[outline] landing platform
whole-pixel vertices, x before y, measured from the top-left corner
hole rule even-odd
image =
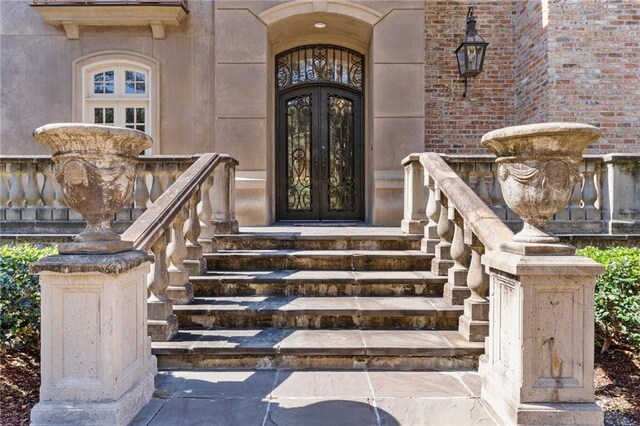
[[[353,370],[341,371],[322,370],[306,371],[280,370],[255,370],[179,371],[166,371],[158,373],[154,398],[132,422],[133,426],[190,425],[199,424],[232,426],[319,425],[370,426],[429,425],[497,425],[496,416],[480,399],[480,378],[476,372],[382,371]]]

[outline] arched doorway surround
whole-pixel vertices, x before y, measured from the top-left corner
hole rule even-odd
[[[215,41],[216,45],[215,92],[216,125],[215,142],[217,152],[228,152],[240,160],[236,184],[237,214],[241,225],[268,225],[276,220],[276,96],[276,55],[299,46],[317,44],[334,45],[353,50],[364,56],[363,119],[364,149],[364,220],[375,225],[398,225],[402,217],[403,202],[402,189],[403,183],[402,158],[412,152],[423,151],[424,141],[424,2],[409,0],[389,2],[367,2],[368,7],[356,2],[335,0],[321,1],[302,0],[282,3],[270,8],[268,2],[216,2]],[[325,29],[315,29],[315,22],[325,22]]]

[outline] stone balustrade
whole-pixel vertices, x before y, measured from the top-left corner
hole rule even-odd
[[[411,227],[423,225],[424,235],[422,242],[422,251],[433,255],[432,272],[437,275],[449,277],[443,291],[446,302],[455,305],[464,305],[464,313],[459,320],[459,331],[468,341],[483,341],[488,334],[489,324],[488,277],[480,260],[485,251],[498,250],[502,242],[510,241],[514,234],[498,215],[489,206],[490,187],[477,185],[475,191],[468,184],[469,180],[460,176],[459,172],[450,167],[442,156],[434,153],[411,154],[403,160],[406,176],[423,178],[423,188],[413,198],[405,186],[405,206],[413,207],[412,214],[406,214],[403,222],[405,233]],[[481,168],[480,181],[490,173],[491,163],[482,161],[486,168]],[[413,177],[407,186],[416,191],[419,185]],[[465,170],[470,169],[475,163],[461,162]],[[415,207],[418,199],[424,205],[423,209]],[[422,212],[422,215],[413,212]]]
[[[59,232],[76,233],[84,227],[81,216],[66,205],[59,185],[54,178],[53,164],[50,156],[0,156],[0,220],[5,233],[54,233]],[[198,158],[193,156],[140,156],[136,169],[136,176],[131,200],[114,217],[116,230],[122,231],[134,221],[154,202],[162,195],[175,179],[183,173]]]
[[[187,304],[193,299],[193,290],[188,276],[200,274],[205,270],[203,242],[210,245],[214,233],[237,232],[237,223],[233,206],[234,194],[233,178],[237,161],[227,155],[211,154],[202,154],[183,173],[179,167],[158,167],[157,177],[163,172],[171,185],[163,189],[151,190],[148,196],[143,192],[139,199],[152,198],[154,193],[159,193],[152,205],[142,212],[136,220],[122,235],[123,240],[132,241],[136,249],[151,252],[155,260],[149,273],[148,330],[151,339],[155,341],[170,340],[177,332],[177,320],[172,308],[174,303]],[[214,206],[218,214],[213,216]]]
[[[565,209],[555,215],[550,222],[550,229],[557,234],[603,234],[640,233],[640,154],[609,154],[607,155],[586,155],[580,167],[580,180],[576,185],[569,204]],[[507,207],[496,178],[497,168],[494,155],[442,155],[442,157],[458,175],[495,214],[513,230],[521,228],[522,220]],[[420,210],[418,206],[424,206],[422,200],[425,196],[424,188],[416,187],[414,182],[422,173],[417,154],[411,154],[403,163],[405,170],[405,205],[403,225],[403,231],[407,233],[421,233],[421,221],[426,221],[424,210]],[[432,231],[431,239],[436,238]]]
[[[447,277],[442,296],[451,305],[465,305],[459,321],[459,333],[469,341],[486,341],[486,350],[480,361],[482,396],[505,424],[602,424],[602,411],[594,402],[593,372],[594,290],[596,276],[603,271],[602,265],[575,254],[575,247],[559,242],[553,232],[596,234],[637,233],[640,229],[640,155],[581,156],[582,150],[601,136],[599,130],[592,126],[573,123],[546,123],[501,129],[485,135],[483,144],[499,154],[498,158],[491,156],[446,156],[433,153],[412,154],[403,160],[405,171],[405,215],[402,224],[404,232],[424,234],[421,249],[432,256],[432,273]],[[507,206],[502,190],[507,195],[510,206],[524,218],[524,222]],[[423,188],[418,183],[420,178],[424,179]]]

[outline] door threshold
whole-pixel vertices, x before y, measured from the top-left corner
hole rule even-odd
[[[281,220],[283,221],[278,221],[272,226],[283,226],[306,227],[369,227],[370,225],[365,222],[361,221],[344,221],[340,220],[332,221],[329,220],[325,221],[311,221],[313,220],[305,221],[291,221]]]

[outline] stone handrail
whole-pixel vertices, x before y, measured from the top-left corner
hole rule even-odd
[[[510,241],[514,234],[474,191],[468,186],[440,155],[433,153],[422,153],[420,157],[420,162],[425,171],[425,175],[434,180],[437,187],[456,208],[457,212],[461,215],[468,229],[476,235],[488,251],[499,249],[501,242]]]
[[[234,205],[234,171],[238,162],[229,156],[213,153],[198,155],[197,160],[172,183],[154,202],[122,235],[123,240],[132,241],[135,249],[151,252],[155,260],[148,277],[149,298],[148,303],[148,332],[153,340],[169,340],[177,333],[177,320],[172,311],[173,303],[189,303],[193,298],[193,290],[189,281],[189,275],[200,274],[205,270],[204,248],[211,249],[211,239],[214,233],[237,231]],[[209,193],[213,186],[214,190],[213,199]]]

